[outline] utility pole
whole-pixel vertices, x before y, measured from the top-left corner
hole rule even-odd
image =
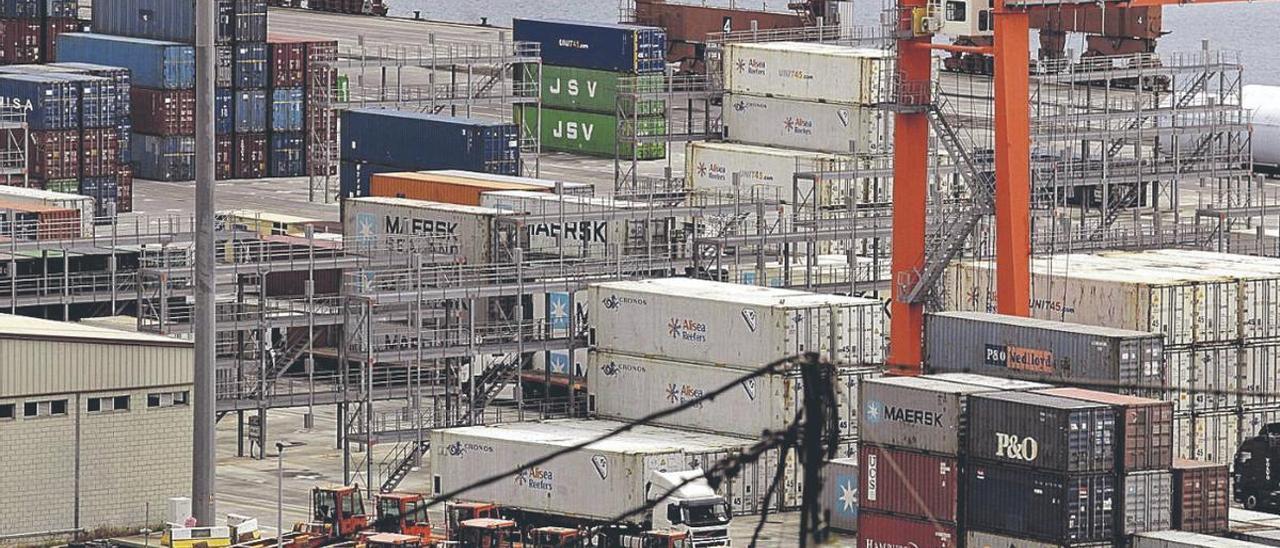
[[[196,22],[195,45],[196,68],[195,231],[195,279],[194,328],[195,334],[193,460],[192,493],[193,515],[201,526],[214,526],[216,449],[215,432],[216,395],[215,380],[214,220],[215,150],[215,56],[216,0],[196,0]]]

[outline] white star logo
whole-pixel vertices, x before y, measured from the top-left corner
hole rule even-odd
[[[567,303],[565,300],[557,299],[552,299],[552,307],[551,314],[553,318],[567,318],[568,314],[567,309]]]
[[[853,513],[857,506],[858,499],[856,486],[850,481],[839,485],[840,493],[838,500],[841,505],[841,511],[844,513]]]
[[[366,240],[371,240],[375,238],[376,222],[374,215],[362,214],[357,216],[357,239]]]

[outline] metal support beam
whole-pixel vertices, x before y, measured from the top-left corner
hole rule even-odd
[[[1029,18],[1026,12],[1013,11],[999,5],[995,14],[995,99],[998,110],[995,114],[995,188],[997,268],[996,279],[997,311],[1002,314],[1028,316],[1030,301],[1030,173],[1029,50]]]
[[[906,297],[925,265],[926,253],[926,221],[928,186],[928,165],[924,158],[928,149],[929,123],[927,115],[923,110],[899,110],[894,115],[894,149],[901,152],[894,157],[892,240],[894,244],[892,263],[891,337],[888,362],[890,372],[899,375],[919,375],[922,367],[923,304],[907,302]],[[926,105],[929,101],[931,70],[929,40],[928,36],[898,40],[898,102],[910,101]],[[924,0],[900,0],[899,8],[905,10],[926,5]],[[923,95],[919,97],[904,97],[911,94]],[[900,151],[914,151],[911,155]]]
[[[195,161],[196,181],[195,212],[196,220],[195,263],[196,289],[194,307],[195,341],[194,388],[194,422],[192,496],[193,515],[200,525],[211,526],[215,524],[216,408],[215,370],[216,366],[214,240],[215,141],[214,94],[216,57],[215,46],[216,2],[212,0],[197,0],[195,44],[196,56],[196,139]]]

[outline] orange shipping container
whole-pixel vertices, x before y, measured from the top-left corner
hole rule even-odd
[[[501,181],[491,181],[459,177],[435,173],[413,172],[378,173],[371,177],[370,192],[372,196],[421,200],[461,205],[480,206],[482,193],[493,191],[518,190],[541,192],[547,192],[551,190],[543,186]]]
[[[29,239],[45,240],[78,238],[81,234],[81,226],[80,211],[33,203],[21,203],[0,201],[0,232],[6,236],[13,235],[20,239]]]

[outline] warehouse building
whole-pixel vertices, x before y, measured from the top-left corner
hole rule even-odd
[[[187,494],[191,485],[193,349],[189,342],[157,336],[47,320],[0,314],[0,459],[0,517],[0,536],[84,529],[140,527],[149,519],[158,523],[168,497]]]

